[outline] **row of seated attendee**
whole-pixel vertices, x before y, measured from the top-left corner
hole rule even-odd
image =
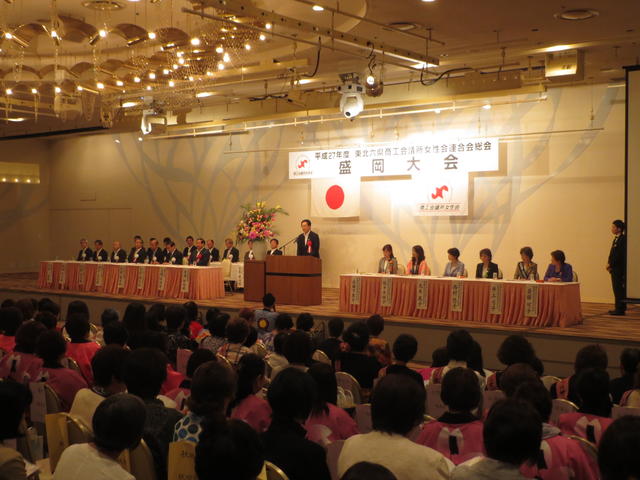
[[[175,243],[169,236],[163,239],[163,248],[160,247],[158,239],[154,237],[149,238],[149,247],[145,249],[143,237],[136,235],[133,239],[134,245],[128,253],[123,249],[120,241],[114,241],[111,252],[105,251],[103,240],[94,240],[94,251],[89,246],[88,242],[84,237],[80,241],[81,247],[76,256],[76,261],[92,261],[99,262],[161,264],[206,266],[213,262],[218,262],[225,258],[234,263],[239,261],[239,252],[231,238],[225,239],[225,247],[221,257],[219,249],[215,247],[215,243],[213,239],[205,240],[199,237],[195,240],[191,235],[185,238],[186,245],[181,251],[177,248]],[[278,239],[271,239],[272,251],[278,247]]]
[[[0,343],[5,351],[0,361],[0,393],[3,439],[15,438],[29,401],[28,383],[44,382],[58,395],[62,407],[94,430],[94,442],[71,446],[61,455],[53,479],[132,478],[116,461],[120,453],[144,440],[153,455],[158,480],[166,478],[169,443],[181,440],[196,443],[195,469],[200,479],[227,478],[254,479],[262,475],[265,459],[280,467],[291,480],[331,478],[332,468],[343,479],[395,478],[399,480],[519,478],[571,479],[624,478],[638,478],[639,469],[634,450],[640,447],[639,419],[624,417],[613,423],[611,395],[633,402],[638,385],[638,350],[626,349],[621,356],[623,376],[609,382],[607,354],[598,344],[585,347],[576,355],[574,376],[545,386],[544,367],[526,337],[511,335],[501,344],[497,357],[506,368],[494,373],[483,368],[482,348],[465,329],[450,332],[445,346],[433,351],[433,365],[415,370],[410,365],[419,345],[415,336],[401,333],[391,345],[381,337],[385,320],[379,316],[351,323],[345,331],[343,319],[330,319],[326,337],[310,314],[300,314],[295,321],[284,313],[266,319],[275,308],[274,296],[265,296],[263,310],[243,309],[236,318],[209,308],[202,323],[197,304],[144,306],[138,303],[129,304],[122,318],[109,308],[101,316],[102,330],[92,330],[88,306],[81,301],[70,302],[63,322],[57,305],[49,299],[6,301],[0,306]],[[354,398],[337,382],[336,371],[351,373],[372,405],[370,428],[353,420]],[[0,448],[0,478],[24,479],[24,462],[14,449]],[[445,410],[438,418],[424,418],[427,392],[437,387]],[[551,421],[553,397],[575,400],[576,410]],[[500,390],[502,398],[486,409],[482,393]],[[578,438],[600,451],[600,467]],[[327,453],[336,445],[343,445],[335,464],[328,461]],[[317,349],[326,353],[326,362],[313,354]]]
[[[566,258],[564,252],[560,250],[551,251],[550,263],[543,277],[544,281],[558,282],[556,281],[571,282],[574,278],[572,266],[566,262]],[[538,272],[537,264],[533,261],[533,249],[527,246],[520,249],[521,260],[517,263],[513,279],[518,280],[539,280],[540,276]],[[480,263],[476,265],[475,278],[496,279],[504,278],[502,272],[498,265],[493,262],[492,251],[488,248],[482,248],[479,253]],[[432,275],[432,272],[426,260],[424,249],[421,245],[414,245],[412,249],[411,258],[406,266],[406,275]],[[460,259],[461,252],[458,248],[453,247],[447,250],[448,260],[442,276],[463,278],[469,275],[464,263]],[[393,248],[389,243],[382,247],[383,257],[379,260],[378,273],[399,274],[399,263],[393,252]]]

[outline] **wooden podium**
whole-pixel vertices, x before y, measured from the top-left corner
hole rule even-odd
[[[244,263],[244,300],[249,301],[262,302],[263,297],[265,294],[265,275],[266,261],[249,260]]]
[[[266,256],[266,292],[272,293],[275,297],[278,305],[320,305],[322,301],[322,263],[320,259],[310,256]]]

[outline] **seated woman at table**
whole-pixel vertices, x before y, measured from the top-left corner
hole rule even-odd
[[[407,273],[410,275],[432,275],[429,267],[427,264],[424,252],[423,247],[419,245],[412,246],[412,256],[411,260],[407,263]]]
[[[498,265],[492,262],[492,254],[491,249],[485,248],[479,251],[479,256],[482,262],[477,265],[476,272],[476,278],[502,278]]]
[[[539,275],[537,269],[537,263],[532,262],[533,254],[532,248],[527,246],[520,249],[520,253],[522,261],[518,262],[515,272],[514,277],[515,280],[526,280],[530,279],[537,280],[539,279]]]
[[[382,247],[383,257],[379,261],[378,273],[397,274],[398,268],[398,264],[397,260],[394,256],[392,246],[389,244],[387,244]]]
[[[448,277],[461,277],[465,275],[465,267],[463,262],[459,261],[460,250],[454,247],[447,250],[449,262],[447,264],[443,276]]]
[[[544,277],[544,281],[555,282],[571,282],[573,279],[573,273],[572,266],[565,262],[566,258],[564,252],[560,250],[551,251],[551,263],[548,267]]]

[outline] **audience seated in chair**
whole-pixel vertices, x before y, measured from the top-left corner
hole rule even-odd
[[[189,337],[188,328],[185,323],[188,321],[187,310],[184,306],[172,305],[167,308],[165,313],[167,325],[167,336],[168,344],[167,355],[170,362],[175,369],[176,366],[178,349],[187,349],[193,351],[198,347],[197,343]]]
[[[74,313],[68,317],[65,325],[65,329],[70,338],[70,342],[67,347],[67,356],[76,361],[82,374],[89,384],[93,384],[93,379],[91,369],[91,361],[96,352],[101,348],[99,344],[93,341],[89,340],[90,328],[89,317],[82,313]]]
[[[504,371],[500,377],[500,388],[507,398],[513,397],[518,387],[523,384],[530,382],[534,383],[539,381],[539,376],[535,370],[528,364],[524,363],[517,363],[510,366]]]
[[[318,349],[324,352],[335,365],[335,360],[338,360],[341,350],[342,339],[340,338],[344,330],[344,321],[340,318],[332,318],[327,322],[329,337],[319,344]]]
[[[227,343],[226,343],[218,349],[217,354],[226,358],[232,366],[236,366],[243,355],[251,353],[249,349],[244,344],[249,333],[249,327],[245,319],[237,317],[228,322],[226,329],[226,335]]]
[[[39,380],[44,381],[51,387],[61,400],[63,411],[68,412],[78,391],[88,388],[88,384],[82,375],[78,372],[68,368],[64,368],[61,362],[66,353],[67,343],[63,338],[61,333],[55,330],[47,330],[38,337],[36,345],[36,354],[43,360],[43,365]]]
[[[254,354],[248,354],[243,356],[238,364],[237,373],[237,387],[234,399],[230,406],[231,410],[230,418],[244,421],[260,434],[266,431],[270,424],[271,420],[271,409],[267,401],[257,396],[265,384],[265,362],[258,356]]]
[[[25,462],[20,453],[4,443],[6,441],[16,439],[21,435],[20,431],[20,425],[24,419],[25,413],[32,399],[31,393],[27,387],[16,382],[0,381],[0,432],[0,478],[10,480],[22,480],[27,478]]]
[[[426,422],[416,442],[438,451],[457,465],[475,457],[484,455],[483,438],[483,422],[472,412],[478,409],[482,396],[477,376],[473,370],[458,367],[449,371],[442,381],[441,398],[448,410],[434,422]]]
[[[602,436],[598,451],[598,461],[602,480],[640,479],[640,457],[638,453],[640,449],[640,417],[624,416],[614,421]]]
[[[542,423],[538,414],[529,403],[513,399],[506,399],[498,402],[491,408],[483,429],[483,439],[487,457],[477,457],[456,467],[451,474],[451,480],[520,480],[526,478],[519,472],[519,468],[525,463],[535,461],[538,455],[541,439]]]
[[[191,385],[191,394],[187,402],[189,413],[173,425],[172,432],[173,441],[185,440],[197,443],[202,430],[202,423],[206,417],[224,417],[228,407],[236,391],[236,378],[235,373],[229,367],[218,361],[209,361],[199,366],[194,372]]]
[[[522,363],[531,365],[533,367],[534,358],[536,358],[535,352],[530,342],[523,335],[511,335],[503,341],[498,350],[497,355],[498,360],[507,368],[513,364]],[[486,390],[495,390],[499,389],[500,381],[500,377],[504,371],[498,371],[487,377]]]
[[[350,351],[342,353],[340,357],[340,366],[339,370],[351,374],[359,383],[362,388],[366,390],[372,390],[374,379],[377,378],[381,366],[375,358],[368,355],[367,349],[370,335],[369,330],[364,322],[357,321],[351,324],[344,333],[344,340],[349,346]]]
[[[118,321],[119,322],[112,322],[103,327],[102,334],[102,339],[105,346],[109,346],[112,345],[121,347],[125,347],[128,342],[128,332],[123,323]]]
[[[597,445],[603,433],[613,421],[611,417],[612,404],[609,393],[609,376],[605,370],[589,368],[581,371],[576,380],[575,384],[578,396],[579,411],[574,413],[567,413],[560,415],[558,426],[565,435],[577,435]]]
[[[621,406],[628,407],[632,407],[636,408],[640,407],[640,369],[638,369],[636,364],[636,370],[632,377],[632,382],[630,387],[628,387],[628,374],[626,374],[621,378],[612,380],[610,383],[611,392],[613,401]],[[620,391],[618,389],[626,387],[627,388],[616,402],[615,395]],[[622,355],[623,358],[628,350],[633,359],[633,349],[625,349]],[[630,371],[633,364],[631,359],[627,359],[627,367]],[[618,390],[615,393],[614,390]]]
[[[275,320],[275,327],[269,332],[265,334],[262,338],[262,340],[266,348],[270,352],[274,352],[274,347],[273,343],[276,335],[283,332],[288,333],[293,329],[293,320],[288,314],[284,313],[280,313]]]
[[[533,463],[523,465],[520,470],[522,474],[529,478],[564,480],[578,479],[585,480],[598,480],[598,468],[596,463],[590,459],[578,442],[566,436],[562,435],[560,429],[548,423],[552,408],[552,402],[549,392],[541,382],[529,382],[518,387],[514,396],[515,399],[530,403],[540,416],[543,423],[542,434],[542,441],[540,445],[537,461]]]
[[[284,345],[291,332],[285,331],[277,334],[273,340],[273,352],[267,354],[265,360],[270,370],[269,375],[270,380],[273,380],[277,374],[289,365],[288,359],[284,356]]]
[[[450,369],[458,367],[467,368],[468,362],[471,357],[474,346],[474,340],[467,330],[459,329],[450,333],[447,338],[447,351],[449,360],[448,365],[434,369],[431,376],[430,383],[435,384],[441,383],[444,376]],[[481,390],[485,390],[485,377],[477,373],[479,379]]]
[[[380,365],[385,366],[389,365],[391,362],[391,353],[389,343],[388,341],[379,337],[384,329],[384,318],[380,315],[372,315],[366,320],[366,324],[369,330],[370,334],[368,347],[370,355],[374,356]]]
[[[143,437],[153,456],[158,479],[162,480],[167,478],[167,467],[168,445],[173,437],[174,426],[183,417],[177,410],[165,407],[161,400],[157,399],[162,385],[166,378],[167,372],[166,368],[167,362],[166,356],[160,350],[149,348],[142,348],[132,351],[125,363],[125,372],[124,379],[128,392],[141,398],[144,403],[146,414],[146,420],[144,424]]]
[[[209,350],[215,354],[226,342],[226,327],[230,317],[229,314],[221,313],[216,309],[209,309],[206,315],[208,335],[204,335],[199,342],[200,348]]]
[[[309,374],[294,368],[286,368],[275,377],[268,390],[267,397],[272,410],[272,421],[267,431],[261,435],[265,449],[265,458],[282,469],[290,480],[330,480],[330,475],[326,461],[326,454],[323,448],[317,444],[306,439],[306,431],[302,425],[309,416],[311,412],[316,393],[315,383]]]
[[[16,341],[16,333],[23,321],[22,312],[17,308],[13,306],[0,308],[0,350],[9,353],[13,352]]]
[[[579,399],[576,390],[576,380],[581,371],[591,368],[606,370],[608,366],[608,357],[606,351],[597,343],[592,345],[588,345],[580,349],[576,355],[574,366],[574,374],[553,385],[550,390],[552,398],[567,399],[579,405]]]
[[[346,440],[338,461],[338,472],[341,476],[353,465],[362,461],[379,463],[387,468],[400,480],[436,480],[449,478],[450,462],[440,453],[432,449],[413,442],[406,436],[423,421],[426,394],[424,387],[406,375],[391,374],[381,378],[373,391],[371,402],[373,432],[356,435]]]
[[[334,371],[330,364],[316,363],[309,368],[308,372],[315,381],[317,389],[317,395],[311,413],[304,426],[307,431],[307,438],[323,446],[338,440],[344,440],[358,433],[358,428],[353,418],[343,409],[337,406],[338,388]]]
[[[199,366],[207,362],[216,360],[216,355],[208,349],[197,349],[188,359],[186,369],[186,378],[182,381],[178,387],[166,392],[164,396],[174,401],[177,409],[183,412],[187,412],[187,401],[191,393],[191,387],[193,375]]]
[[[96,409],[92,422],[94,437],[92,443],[82,443],[69,446],[63,452],[57,465],[52,480],[135,480],[131,474],[124,470],[117,459],[124,450],[136,448],[142,439],[144,427],[147,422],[145,406],[141,400],[133,395],[122,393],[106,398]]]
[[[42,367],[42,360],[35,355],[35,348],[37,339],[40,334],[46,331],[46,327],[40,323],[33,320],[21,324],[17,331],[15,336],[16,342],[13,352],[0,358],[0,379],[10,379],[17,382],[26,384],[30,382],[38,380]]]
[[[397,480],[397,477],[385,467],[381,465],[369,462],[360,462],[355,464],[346,471],[340,480]]]
[[[198,306],[196,302],[192,301],[187,301],[183,305],[187,312],[187,320],[185,324],[184,333],[188,335],[191,339],[195,339],[204,327],[201,322]]]
[[[264,448],[257,433],[247,424],[238,420],[227,420],[222,417],[217,417],[206,421],[196,449],[195,469],[199,479],[211,479],[256,480],[263,468],[265,457]]]
[[[419,372],[422,377],[424,381],[429,381],[434,370],[438,368],[443,367],[447,365],[449,361],[448,352],[446,347],[440,347],[435,349],[432,353],[432,361],[431,366],[420,370]]]
[[[91,427],[94,413],[99,404],[106,398],[116,394],[126,392],[126,386],[124,382],[125,363],[131,351],[116,345],[108,345],[98,350],[91,361],[94,383],[92,387],[79,390],[75,396],[69,412],[84,422],[86,426]]]
[[[297,330],[291,332],[285,339],[283,346],[283,354],[287,361],[286,367],[293,367],[306,372],[309,366],[312,362],[313,347],[311,337],[306,332]],[[282,368],[274,369],[271,376],[276,376]]]
[[[393,343],[393,352],[394,360],[393,364],[381,369],[379,373],[379,378],[388,374],[402,374],[407,375],[416,380],[419,384],[424,385],[423,376],[406,365],[413,359],[417,352],[418,344],[417,340],[413,335],[405,334],[400,334]]]

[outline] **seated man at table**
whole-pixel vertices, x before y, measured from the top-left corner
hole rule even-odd
[[[154,264],[162,264],[164,260],[164,255],[163,251],[159,247],[157,238],[152,237],[150,240],[150,247],[147,253],[147,258],[149,259],[149,263]]]
[[[143,241],[141,236],[137,235],[134,238],[135,246],[131,248],[131,250],[128,259],[128,263],[145,263],[146,257],[146,252],[143,246]]]
[[[196,251],[192,252],[189,258],[189,265],[198,266],[209,266],[209,261],[210,255],[208,250],[204,248],[205,246],[205,242],[203,238],[198,238],[196,242]]]
[[[279,243],[279,239],[272,238],[270,241],[270,250],[268,250],[267,255],[283,255],[283,253],[278,247]]]
[[[210,239],[208,240],[207,241],[207,248],[210,254],[210,262],[218,262],[220,261],[220,257],[219,250],[214,246],[215,244],[214,240]]]
[[[224,250],[222,259],[230,259],[233,264],[239,261],[239,250],[234,247],[233,240],[228,237],[225,241],[226,250]]]
[[[127,255],[125,251],[121,247],[121,241],[113,241],[113,250],[110,256],[110,261],[113,263],[125,263],[127,259]]]
[[[168,255],[169,249],[169,245],[170,245],[172,241],[170,237],[165,237],[163,240],[163,246],[164,244],[163,253],[163,261]]]
[[[175,243],[173,241],[169,243],[167,256],[164,257],[164,264],[181,265],[183,264],[183,256],[181,252],[177,250]]]
[[[103,247],[103,243],[102,240],[95,240],[94,244],[95,246],[95,251],[93,255],[93,261],[104,262],[108,261],[109,259],[109,255]]]
[[[194,244],[194,240],[193,236],[189,235],[190,236],[187,236],[185,240],[187,246],[183,249],[182,253],[184,258],[189,258],[190,255],[196,250],[196,246]]]
[[[89,247],[88,249],[88,241],[84,238],[80,239],[80,244],[81,248],[77,256],[77,261],[91,261],[93,258],[93,253]]]

